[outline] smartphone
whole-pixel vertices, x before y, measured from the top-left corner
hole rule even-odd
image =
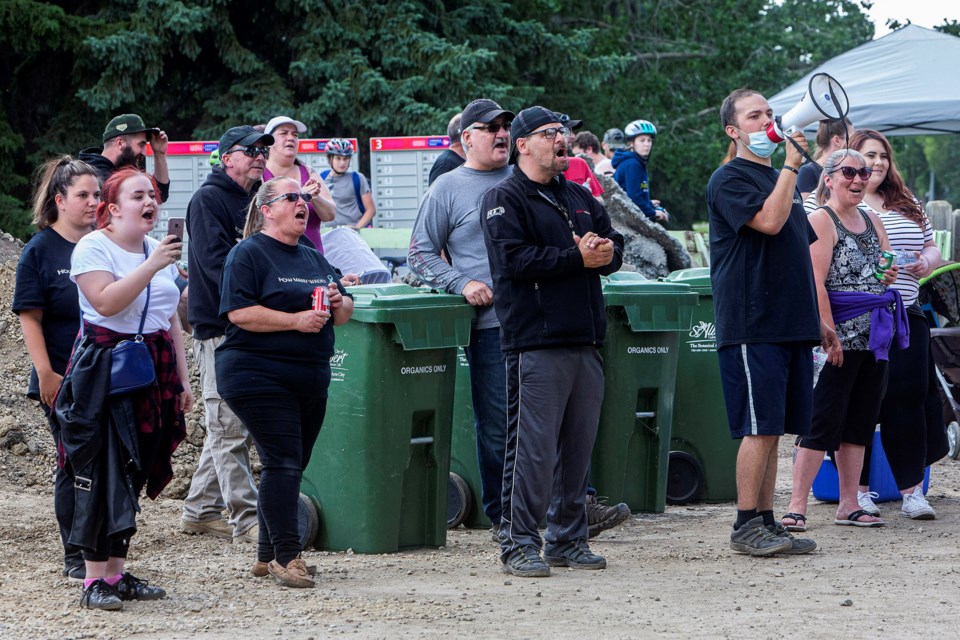
[[[185,219],[181,217],[171,217],[168,220],[167,234],[176,236],[182,243],[185,224]]]

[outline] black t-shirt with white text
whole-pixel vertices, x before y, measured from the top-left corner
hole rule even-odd
[[[17,268],[15,289],[12,310],[16,313],[26,310],[37,309],[42,311],[41,325],[45,343],[52,369],[60,375],[64,374],[74,342],[80,327],[79,297],[77,287],[70,279],[70,266],[71,255],[76,245],[60,236],[53,228],[47,227],[34,236],[24,247]],[[28,390],[30,398],[39,399],[39,383],[35,369],[32,368]]]
[[[332,318],[319,333],[305,333],[297,331],[250,332],[231,323],[226,327],[225,338],[216,351],[216,374],[219,394],[225,398],[254,394],[288,393],[326,397],[330,376],[329,358],[334,354],[334,329]],[[287,313],[295,313],[312,308],[312,294],[315,288],[336,282],[342,294],[346,295],[335,270],[319,252],[302,244],[292,246],[276,240],[261,232],[244,240],[231,250],[224,265],[220,286],[221,295],[220,316],[226,320],[229,311],[257,305]]]
[[[817,238],[803,208],[799,193],[795,191],[788,220],[775,236],[749,228],[746,224],[758,213],[776,185],[780,173],[771,167],[740,158],[735,158],[714,172],[706,189],[709,218],[711,277],[716,318],[717,346],[756,342],[778,343],[796,341],[818,343],[820,339],[818,306],[809,247]]]

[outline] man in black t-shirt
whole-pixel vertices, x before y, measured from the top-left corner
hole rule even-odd
[[[779,439],[784,433],[805,434],[810,430],[812,411],[812,347],[822,341],[828,352],[840,348],[834,331],[820,324],[809,246],[817,238],[807,220],[796,185],[797,170],[803,158],[797,147],[788,141],[783,172],[772,168],[770,158],[777,146],[765,133],[774,115],[765,97],[743,88],[728,95],[721,108],[721,120],[725,133],[736,145],[736,157],[713,173],[706,191],[710,225],[711,273],[716,320],[717,346],[723,390],[732,438],[742,438],[737,460],[738,516],[731,535],[731,549],[757,556],[807,553],[818,548],[814,540],[793,538],[772,515]],[[805,149],[807,144],[799,131],[790,138]]]
[[[439,155],[434,162],[429,173],[428,186],[432,184],[438,177],[464,164],[466,158],[461,139],[461,119],[462,113],[457,113],[448,123],[447,133],[450,144],[449,148]]]

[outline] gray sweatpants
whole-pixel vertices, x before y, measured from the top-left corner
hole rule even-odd
[[[187,496],[184,502],[183,519],[195,522],[201,522],[221,517],[221,513],[226,507],[228,523],[234,528],[234,537],[241,535],[258,523],[257,512],[257,491],[250,467],[249,450],[253,443],[248,430],[222,399],[217,391],[214,352],[224,336],[209,339],[193,341],[194,356],[199,369],[205,412],[206,433],[202,453]]]
[[[602,361],[597,348],[588,346],[554,348],[505,354],[507,373],[507,438],[504,469],[501,532],[501,558],[506,558],[513,550],[530,545],[540,550],[542,543],[537,524],[546,516],[547,528],[545,537],[548,544],[588,539],[588,524],[585,505],[590,457],[596,435],[604,388]]]

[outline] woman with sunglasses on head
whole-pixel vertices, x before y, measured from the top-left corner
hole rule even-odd
[[[175,283],[182,244],[176,236],[168,235],[160,242],[148,236],[158,218],[160,205],[153,177],[127,167],[114,173],[105,183],[96,216],[97,230],[81,238],[72,255],[70,277],[78,285],[83,334],[78,338],[60,391],[55,401],[55,419],[60,427],[62,448],[74,476],[75,503],[70,542],[82,547],[87,572],[80,606],[109,610],[121,609],[123,600],[151,600],[164,597],[166,592],[124,571],[130,540],[137,528],[138,497],[142,489],[154,500],[172,478],[171,455],[185,435],[184,413],[193,406],[182,334],[177,314],[179,291]],[[111,393],[113,348],[124,340],[143,341],[155,371],[155,380],[148,386],[118,394]]]
[[[820,207],[808,216],[818,238],[810,248],[822,324],[836,330],[841,345],[829,353],[814,389],[812,427],[809,435],[797,439],[798,449],[793,468],[793,483],[789,508],[780,523],[791,531],[806,531],[807,503],[812,484],[827,451],[834,451],[840,479],[839,501],[834,524],[861,527],[880,527],[883,521],[861,509],[856,498],[865,445],[872,440],[886,376],[886,362],[893,338],[889,327],[896,326],[899,339],[901,326],[892,308],[899,303],[899,293],[887,287],[896,280],[896,265],[878,273],[881,253],[890,249],[883,226],[876,214],[859,209],[871,172],[857,151],[838,150],[826,158],[817,191]]]
[[[304,234],[322,254],[323,248],[320,232],[321,223],[334,220],[336,209],[332,196],[327,186],[317,173],[298,160],[300,134],[307,132],[303,123],[284,116],[276,116],[265,125],[264,133],[273,136],[274,142],[270,148],[270,153],[263,176],[264,181],[277,177],[287,177],[298,181],[304,193],[308,194],[313,198],[307,205],[308,214],[307,228]]]
[[[321,254],[299,242],[307,226],[307,201],[297,179],[281,177],[263,183],[249,209],[244,238],[229,254],[223,269],[220,313],[229,323],[224,340],[215,353],[218,393],[251,431],[263,465],[258,499],[259,539],[253,576],[273,575],[281,584],[291,587],[314,587],[314,579],[301,557],[297,513],[300,480],[324,419],[331,373],[329,361],[334,351],[334,325],[344,324],[352,316],[353,300],[342,288],[336,271]],[[326,310],[313,304],[318,292],[325,300]]]
[[[893,286],[900,292],[909,321],[910,343],[907,349],[890,353],[888,381],[880,412],[881,441],[902,499],[901,515],[914,519],[934,519],[937,515],[924,496],[922,485],[926,467],[946,455],[949,447],[944,428],[941,405],[936,388],[934,364],[931,356],[929,327],[918,302],[919,281],[942,263],[941,253],[934,243],[932,227],[920,204],[906,186],[895,165],[892,150],[884,135],[872,130],[861,130],[852,137],[850,145],[862,154],[873,171],[865,191],[864,204],[880,218],[901,264],[898,279]],[[858,492],[861,506],[865,511],[880,514],[873,500],[878,494],[869,492],[869,448]]]
[[[31,399],[38,400],[43,411],[49,417],[54,398],[59,389],[79,327],[79,303],[76,285],[69,278],[71,255],[78,241],[92,231],[100,198],[100,184],[97,169],[67,155],[47,161],[39,170],[33,201],[33,222],[39,231],[24,247],[18,264],[12,309],[18,316],[27,349],[33,363],[27,394]],[[69,542],[73,510],[73,481],[67,469],[58,468],[54,480],[54,508],[64,549],[64,577],[83,579],[85,572],[82,550]],[[51,422],[53,440],[59,449],[59,434]]]

